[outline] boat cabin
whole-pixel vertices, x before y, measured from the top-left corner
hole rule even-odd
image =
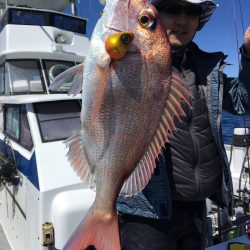
[[[0,205],[0,221],[12,250],[29,250],[62,249],[64,245],[93,202],[95,195],[95,191],[82,182],[71,167],[66,156],[67,152],[64,140],[80,129],[81,95],[69,96],[67,92],[73,79],[67,82],[57,91],[50,91],[49,87],[57,75],[69,68],[83,62],[88,51],[89,41],[86,35],[86,19],[59,12],[71,3],[70,1],[8,1],[8,5],[2,13],[0,20]],[[18,3],[26,7],[10,6],[10,4],[16,5]],[[0,8],[7,1],[0,1]]]

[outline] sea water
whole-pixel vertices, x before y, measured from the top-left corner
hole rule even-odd
[[[250,130],[250,115],[244,116],[239,116],[231,114],[227,112],[223,112],[222,119],[222,130],[224,142],[224,144],[231,144],[232,140],[233,132],[234,132],[234,128],[249,128]]]

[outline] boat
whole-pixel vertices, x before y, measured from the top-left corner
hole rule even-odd
[[[86,34],[87,20],[74,15],[76,7],[74,1],[64,0],[53,1],[49,0],[7,0],[0,0],[0,148],[0,224],[0,250],[31,250],[62,249],[65,244],[95,199],[95,190],[85,185],[71,168],[66,156],[67,152],[63,141],[80,128],[80,122],[81,98],[80,94],[73,96],[67,94],[73,80],[69,80],[57,91],[50,91],[49,87],[57,75],[71,67],[82,63],[88,51],[89,40]],[[227,249],[227,245],[230,241],[249,242],[246,232],[246,223],[249,219],[249,203],[250,197],[249,168],[249,130],[243,127],[235,129],[234,136],[235,140],[230,144],[225,145],[227,154],[230,160],[236,201],[235,216],[229,220],[227,214],[208,200],[207,204],[208,210],[207,218],[208,222],[207,250],[220,250]],[[65,14],[63,10],[72,3],[72,14]]]
[[[16,250],[44,250],[51,246],[55,249],[61,249],[73,232],[94,200],[95,194],[94,190],[85,186],[69,165],[66,155],[67,151],[63,141],[75,131],[79,130],[80,126],[81,95],[68,96],[66,92],[71,82],[67,82],[58,92],[52,92],[48,90],[49,85],[57,75],[70,67],[83,62],[88,50],[89,40],[86,34],[87,19],[64,13],[63,11],[72,1],[65,0],[55,1],[45,0],[41,1],[29,0],[10,0],[6,6],[6,0],[0,0],[1,13],[0,26],[0,104],[1,108],[0,117],[0,222],[11,249]]]
[[[207,250],[225,250],[229,249],[228,244],[236,242],[250,245],[250,179],[249,175],[250,165],[250,129],[245,127],[235,128],[232,137],[231,144],[224,144],[229,162],[232,178],[234,201],[234,215],[230,218],[227,212],[221,209],[209,200],[207,202]]]

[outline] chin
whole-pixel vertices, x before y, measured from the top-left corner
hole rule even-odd
[[[170,43],[173,49],[178,50],[180,50],[184,48],[188,43],[186,42],[178,41],[174,40],[176,41],[171,41],[170,39]]]
[[[172,48],[174,51],[181,50],[187,45],[182,44],[170,43]]]

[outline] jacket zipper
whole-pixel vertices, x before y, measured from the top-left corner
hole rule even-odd
[[[194,169],[195,180],[197,191],[197,197],[200,193],[200,178],[199,163],[200,159],[199,161],[198,144],[196,138],[195,134],[194,136],[194,130],[193,121],[192,110],[190,116],[190,133],[191,135],[194,148],[194,156],[195,160]]]

